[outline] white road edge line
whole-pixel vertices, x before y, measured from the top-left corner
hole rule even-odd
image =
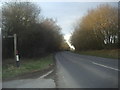
[[[101,64],[93,62],[92,61],[93,64],[101,66],[107,68],[118,71],[120,71],[120,70],[119,70],[115,68],[111,67]]]
[[[53,72],[55,70],[52,70],[42,76],[38,78],[41,79],[47,76]]]

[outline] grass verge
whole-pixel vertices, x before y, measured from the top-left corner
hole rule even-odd
[[[89,55],[101,57],[108,58],[118,59],[118,52],[120,52],[120,49],[116,49],[112,50],[95,50],[87,51],[83,51],[77,52],[77,53],[85,55]]]
[[[13,58],[13,60],[11,59],[5,60],[3,66],[2,71],[3,69],[2,73],[2,77],[3,79],[6,78],[14,77],[18,75],[20,75],[26,73],[38,71],[49,67],[50,64],[53,64],[53,55],[49,55],[49,56],[43,58],[37,59],[22,60],[21,60],[20,64],[21,63],[20,67],[18,68],[15,66],[15,62]]]

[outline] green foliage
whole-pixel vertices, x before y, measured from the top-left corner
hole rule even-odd
[[[44,19],[40,14],[41,9],[34,4],[26,2],[19,2],[15,3],[11,2],[11,3],[4,4],[3,7],[2,11],[3,13],[3,29],[2,27],[3,35],[5,36],[14,35],[12,34],[17,34],[17,40],[18,40],[17,44],[17,48],[19,52],[21,57],[39,57],[45,54],[46,53],[53,52],[59,50],[61,43],[63,39],[62,35],[60,32],[61,28],[55,23],[57,22],[50,18],[48,18]],[[6,44],[5,48],[8,47],[9,44]],[[8,48],[7,50],[9,51]]]
[[[72,36],[71,39],[71,43],[75,46],[76,50],[88,50],[95,49],[112,48],[117,48],[118,46],[118,16],[117,8],[115,7],[113,7],[109,5],[101,5],[95,9],[89,10],[86,16],[84,16],[76,26]]]
[[[53,64],[53,56],[51,55],[48,56],[44,58],[42,58],[38,59],[40,58],[37,59],[33,58],[35,59],[23,60],[19,63],[21,63],[20,68],[17,68],[15,65],[15,61],[13,59],[9,59],[5,61],[3,61],[3,70],[2,75],[4,80],[4,78],[8,78],[12,77],[26,73],[37,71],[42,70],[49,67],[50,64]]]
[[[115,49],[109,50],[105,49],[103,50],[96,50],[82,51],[78,52],[79,54],[88,55],[96,56],[100,57],[109,58],[118,59],[118,54],[120,50],[120,49]]]
[[[2,22],[3,26],[2,28],[4,33],[2,34],[13,35],[14,33],[19,34],[23,31],[25,31],[25,30],[30,28],[32,24],[36,23],[37,21],[37,19],[40,13],[40,8],[36,7],[34,4],[26,2],[17,2],[19,3],[15,2],[9,2],[11,3],[7,3],[3,4],[2,11]]]

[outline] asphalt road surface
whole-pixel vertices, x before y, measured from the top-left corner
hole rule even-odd
[[[21,89],[21,90],[23,90],[23,89],[20,88],[35,88],[37,88],[34,90],[41,90],[38,88],[55,88],[56,87],[55,83],[53,79],[47,79],[43,78],[48,75],[47,74],[48,74],[52,71],[48,72],[48,73],[44,75],[37,78],[31,79],[33,78],[29,79],[22,79],[18,80],[4,81],[2,84],[2,88],[19,88],[18,90],[20,90]]]
[[[118,88],[118,73],[120,70],[118,70],[118,60],[116,59],[110,59],[98,57],[93,56],[81,55],[80,55],[65,51],[66,52],[60,52],[56,54],[55,59],[56,57],[57,71],[57,79],[58,77],[57,83],[57,87],[60,88]]]

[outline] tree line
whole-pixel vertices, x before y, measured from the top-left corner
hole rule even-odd
[[[71,37],[71,42],[73,46],[74,46],[77,51],[84,50],[92,50],[103,49],[107,49],[120,48],[120,44],[119,35],[118,35],[120,31],[118,28],[118,8],[116,7],[111,6],[107,4],[102,4],[104,5],[101,5],[94,9],[88,10],[88,11],[87,15],[86,15],[77,21],[77,23],[75,27],[74,26],[74,31]]]
[[[61,49],[61,45],[63,41],[63,36],[61,33],[61,27],[57,25],[56,20],[54,20],[51,18],[43,18],[45,17],[41,15],[41,11],[40,7],[39,7],[32,3],[28,2],[11,2],[3,4],[2,9],[2,35],[6,37],[15,34],[17,34],[17,48],[21,57],[28,57],[26,58],[33,57],[40,57],[46,54],[47,53],[49,53],[57,51]],[[11,52],[13,52],[13,39],[7,38],[3,38],[3,58],[5,57],[9,57],[15,55]]]

